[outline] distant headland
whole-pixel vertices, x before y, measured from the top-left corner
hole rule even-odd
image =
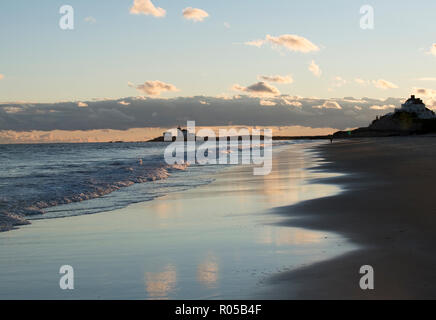
[[[432,133],[436,133],[436,114],[431,110],[426,107],[422,100],[412,95],[406,102],[392,112],[380,117],[378,117],[367,127],[359,128],[349,131],[339,131],[333,134],[333,139],[342,138],[371,137],[398,136],[422,134]]]
[[[326,139],[330,139],[331,135],[319,135],[315,136],[274,136],[270,139],[275,140],[309,140]],[[167,132],[163,132],[162,136],[157,137],[153,139],[146,141],[149,142],[157,142],[174,141],[178,138],[169,131],[165,131]],[[182,128],[179,126],[177,131],[180,136],[179,139],[187,140],[189,134],[187,129]],[[239,135],[237,140],[249,139],[247,140],[252,140],[253,137],[251,135],[245,136]],[[207,141],[207,137],[202,137],[193,135],[194,140],[198,140],[197,138]],[[261,135],[255,138],[261,139],[259,140],[264,140],[265,136]],[[230,140],[230,136],[226,139]]]

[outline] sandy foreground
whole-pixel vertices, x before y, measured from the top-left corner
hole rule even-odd
[[[339,141],[316,148],[328,162],[317,168],[347,174],[343,176],[322,180],[323,183],[341,184],[346,189],[342,194],[301,202],[295,205],[281,207],[273,210],[290,219],[282,223],[285,225],[340,233],[361,248],[333,259],[274,276],[271,281],[272,286],[267,293],[270,298],[284,299],[288,298],[313,299],[436,299],[436,208],[435,204],[436,196],[435,186],[436,182],[436,136],[419,136]],[[375,290],[361,290],[359,284],[360,277],[359,270],[362,265],[372,265],[375,273]]]

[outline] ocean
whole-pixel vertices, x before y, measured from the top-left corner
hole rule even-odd
[[[212,182],[214,172],[224,169],[228,165],[210,165],[180,164],[168,165],[164,158],[164,150],[168,143],[162,142],[151,143],[138,142],[136,143],[73,143],[0,145],[0,213],[8,215],[23,215],[27,220],[53,218],[96,213],[115,210],[136,202],[149,201],[166,194],[192,188]],[[274,148],[294,142],[274,142]]]

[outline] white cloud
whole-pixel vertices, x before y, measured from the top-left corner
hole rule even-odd
[[[286,84],[293,83],[293,81],[294,81],[291,75],[281,76],[282,75],[264,76],[260,75],[259,77],[258,75],[258,79],[262,81],[272,82],[279,83],[288,83]]]
[[[308,68],[310,72],[312,72],[315,76],[320,77],[322,73],[321,69],[320,68],[315,62],[316,61],[312,60]]]
[[[261,100],[259,101],[260,105],[265,106],[275,106],[277,103],[273,101],[265,100]]]
[[[415,79],[417,80],[420,81],[436,81],[436,77],[424,77],[420,78]]]
[[[6,113],[11,114],[22,112],[23,110],[22,108],[13,106],[7,106],[9,107],[4,107],[3,109]]]
[[[223,24],[225,28],[230,29],[231,27],[230,23],[226,22],[223,23],[225,24]]]
[[[239,86],[241,85],[235,84],[232,88],[233,90],[246,92],[254,96],[272,96],[279,95],[280,93],[278,89],[271,85],[267,83],[263,82],[259,82],[254,84],[247,87]]]
[[[430,49],[430,52],[429,53],[435,56],[436,56],[436,43],[433,43]]]
[[[130,104],[130,103],[125,101],[119,101],[118,104],[125,106],[131,105]]]
[[[338,102],[334,101],[326,101],[321,105],[312,106],[314,107],[312,108],[323,109],[338,109],[338,110],[342,109]]]
[[[196,22],[200,22],[202,21],[210,15],[205,11],[201,9],[197,8],[188,7],[184,9],[182,13],[183,13],[184,18],[188,20],[192,20]]]
[[[260,47],[266,42],[263,40],[255,40],[251,41],[245,42],[245,45],[259,47]]]
[[[359,78],[355,78],[354,81],[358,84],[362,86],[366,86],[370,83],[368,82],[370,81]]]
[[[269,35],[266,36],[266,40],[271,43],[275,45],[284,47],[289,50],[294,51],[298,51],[306,53],[313,51],[318,51],[319,49],[317,46],[307,39],[303,37],[296,35],[285,34],[280,36],[276,37]]]
[[[392,109],[397,108],[393,105],[375,105],[368,107],[373,110],[381,110]]]
[[[428,108],[432,109],[436,109],[436,90],[432,89],[420,88],[413,88],[413,92],[417,97],[421,97],[424,102]]]
[[[432,89],[420,88],[415,88],[412,90],[416,93],[425,97],[431,97],[436,96],[436,90]]]
[[[362,99],[356,99],[351,97],[347,97],[347,98],[342,99],[342,101],[353,103],[366,103],[366,101]]]
[[[154,81],[147,81],[143,84],[139,85],[134,85],[134,84],[130,82],[127,84],[131,87],[135,88],[139,91],[147,94],[151,96],[158,96],[163,92],[170,92],[181,91],[174,86],[174,85],[162,82],[163,81],[156,80]]]
[[[302,107],[302,103],[298,101],[295,101],[286,97],[282,97],[281,101],[286,105],[288,105],[298,107]]]
[[[88,107],[88,104],[84,102],[78,102],[77,105],[79,107]]]
[[[347,81],[341,77],[340,76],[336,76],[334,79],[333,86],[336,87],[341,87],[347,83]]]
[[[399,87],[395,84],[389,81],[383,79],[373,80],[372,81],[359,78],[355,78],[354,81],[358,84],[362,86],[366,86],[370,84],[371,83],[377,88],[386,90],[387,89],[394,89]]]
[[[360,111],[362,110],[362,107],[358,106],[354,106],[354,109]]]
[[[83,20],[87,23],[91,24],[95,24],[97,21],[94,17],[90,16],[87,17]]]
[[[270,43],[274,47],[282,47],[288,50],[292,51],[296,51],[306,53],[319,50],[319,47],[314,44],[306,38],[297,35],[287,34],[276,36],[266,35],[265,39],[250,41],[244,44],[259,47],[266,43]]]
[[[373,83],[375,87],[386,90],[387,89],[392,89],[397,88],[399,87],[395,84],[386,80],[382,79],[377,79],[379,80],[373,80],[372,83]]]
[[[138,14],[151,15],[155,17],[164,17],[166,14],[166,10],[162,8],[158,7],[155,7],[151,0],[134,0],[133,6],[130,9],[130,13],[133,14]]]

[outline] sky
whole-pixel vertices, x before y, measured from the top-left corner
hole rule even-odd
[[[381,0],[368,2],[356,0],[304,1],[278,0],[150,0],[113,0],[97,1],[79,0],[45,1],[1,1],[0,9],[0,131],[59,130],[81,129],[68,124],[54,128],[50,123],[33,128],[28,116],[56,109],[56,114],[70,112],[69,103],[74,102],[77,108],[73,111],[89,116],[96,101],[112,101],[107,107],[122,113],[120,123],[130,104],[118,104],[127,98],[142,97],[144,113],[149,119],[144,124],[133,120],[124,130],[135,127],[160,127],[178,122],[158,118],[159,110],[148,110],[166,99],[166,104],[178,105],[189,98],[198,104],[204,96],[211,107],[227,102],[227,107],[240,107],[240,101],[271,109],[275,107],[308,109],[312,114],[303,120],[289,110],[289,125],[302,125],[317,128],[341,128],[364,124],[373,114],[374,106],[392,110],[391,98],[398,99],[395,106],[412,93],[420,94],[431,108],[436,106],[436,2],[432,0],[403,1]],[[366,115],[356,115],[339,123],[325,117],[325,124],[312,116],[324,117],[326,112],[341,110],[343,114],[350,111],[338,101],[346,97],[376,99],[381,101],[361,107],[357,104],[349,107]],[[62,30],[58,24],[62,16],[58,11],[64,4],[74,8],[74,30]],[[374,28],[361,29],[362,5],[371,5],[374,13]],[[113,118],[108,124],[86,129],[119,129]],[[228,101],[235,95],[238,101],[232,104]],[[230,109],[228,116],[230,123],[234,117]],[[4,124],[16,123],[16,127]]]

